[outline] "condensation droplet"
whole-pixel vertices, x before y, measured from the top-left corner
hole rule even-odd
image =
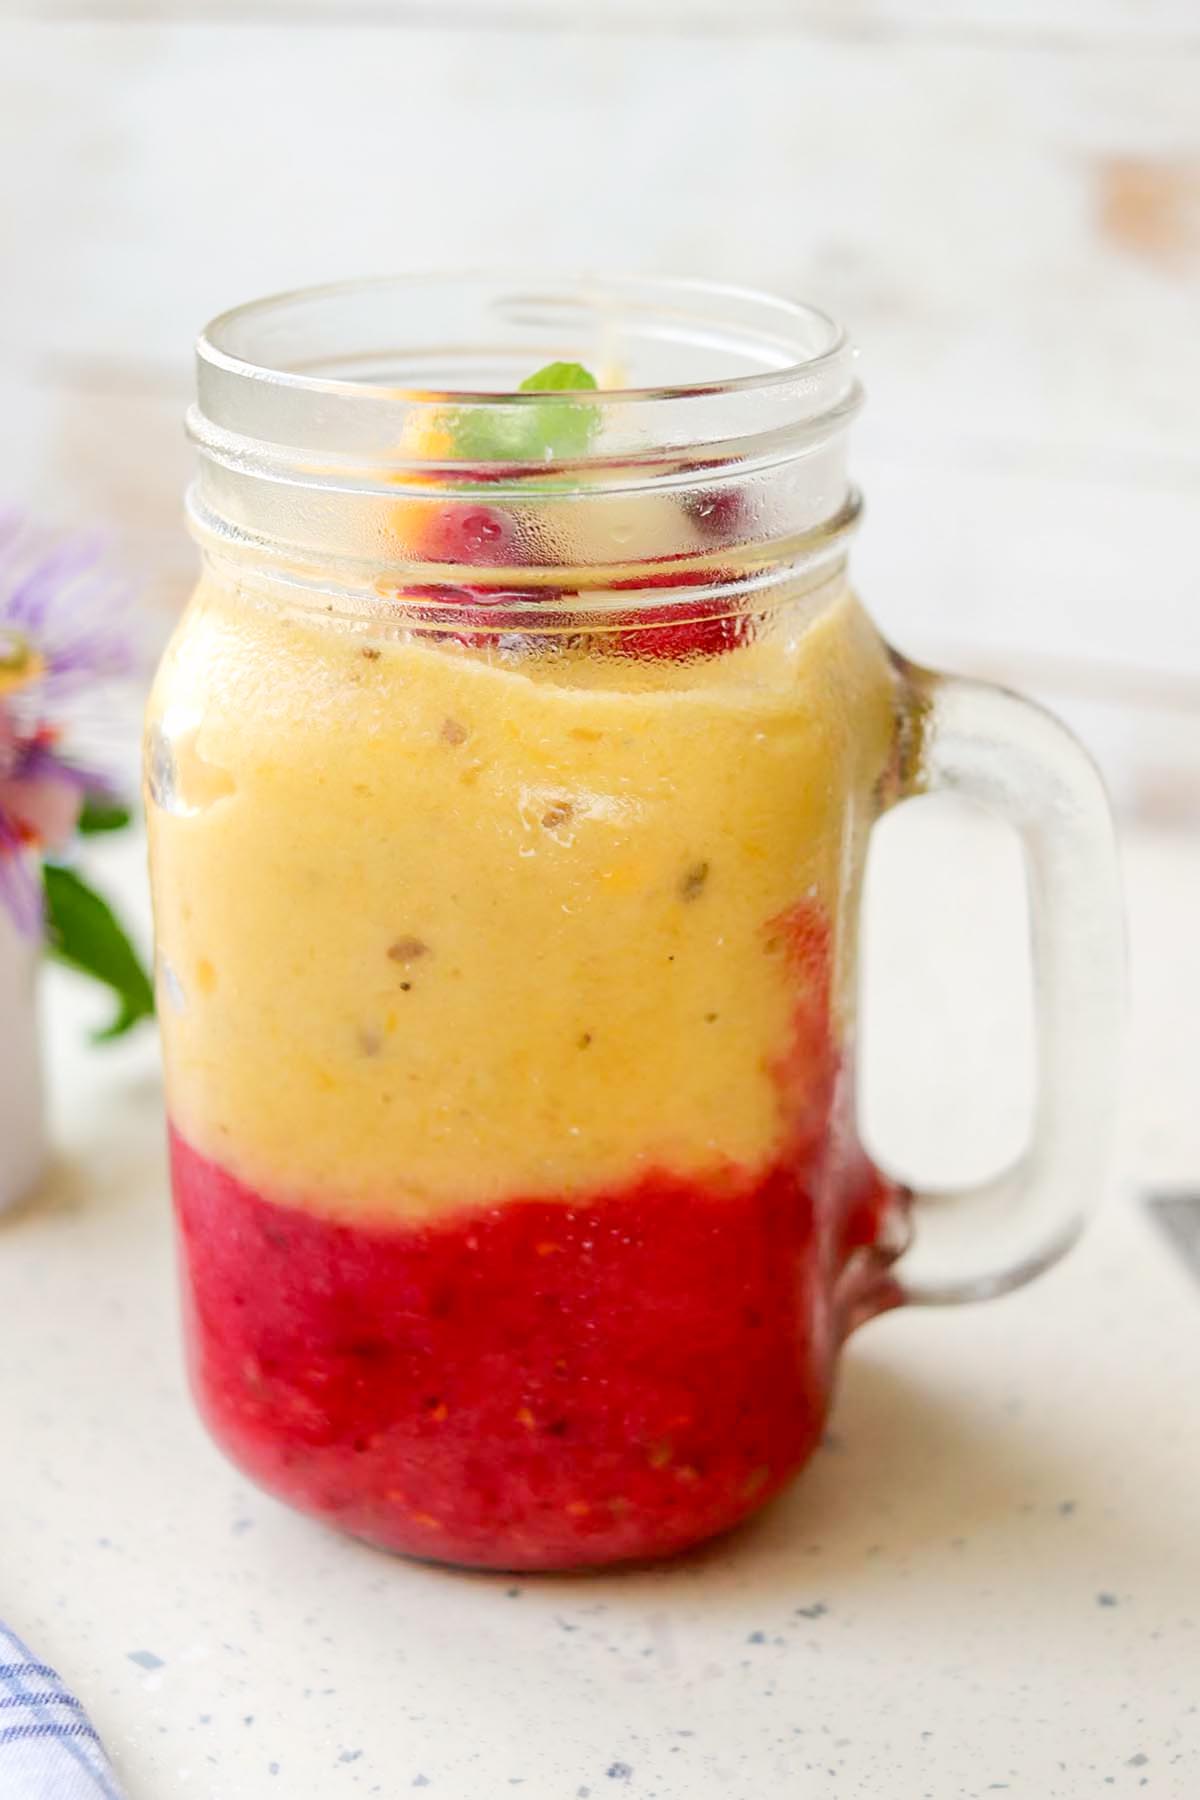
[[[179,810],[174,755],[169,741],[160,723],[156,721],[149,729],[147,741],[147,779],[152,802],[163,811],[173,813]]]
[[[175,722],[169,715],[151,725],[147,738],[147,780],[153,804],[174,816],[193,816],[235,793],[236,784],[229,772],[205,758],[196,746],[200,726],[193,720]]]
[[[160,991],[164,994],[173,1010],[178,1013],[186,1012],[187,1005],[187,996],[177,972],[163,953],[159,952],[157,959],[157,974]]]

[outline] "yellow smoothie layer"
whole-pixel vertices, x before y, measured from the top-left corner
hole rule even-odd
[[[150,704],[150,765],[173,751],[175,801],[150,808],[163,1028],[172,1119],[192,1144],[271,1197],[341,1216],[420,1218],[517,1195],[571,1198],[626,1184],[650,1168],[688,1174],[769,1162],[784,1132],[774,1066],[789,1046],[797,980],[768,922],[810,896],[837,922],[856,884],[874,787],[889,755],[894,682],[875,631],[846,592],[784,608],[780,627],[755,645],[693,663],[578,657],[556,667],[364,628],[260,593],[234,592],[208,579],[195,595],[162,666]]]

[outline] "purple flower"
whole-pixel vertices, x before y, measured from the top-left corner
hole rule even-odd
[[[128,625],[128,590],[100,565],[101,541],[93,536],[55,540],[25,524],[17,514],[0,514],[0,694],[7,651],[30,645],[44,664],[38,683],[43,703],[50,709],[83,688],[132,674],[135,665]]]
[[[92,763],[80,739],[87,699],[107,683],[131,675],[136,664],[127,623],[128,593],[98,564],[99,544],[90,539],[51,540],[11,514],[0,516],[0,899],[22,930],[36,932],[40,927],[42,902],[33,859],[40,850],[62,850],[72,835],[87,796],[113,798],[112,779]]]

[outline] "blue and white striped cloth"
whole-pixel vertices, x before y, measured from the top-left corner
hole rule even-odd
[[[98,1736],[77,1699],[67,1691],[54,1669],[36,1659],[19,1638],[0,1622],[0,1797],[4,1800],[123,1800]]]

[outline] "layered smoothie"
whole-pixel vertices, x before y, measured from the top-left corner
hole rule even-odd
[[[820,1434],[836,1337],[836,1272],[877,1230],[881,1199],[853,1144],[845,1098],[843,1018],[853,906],[865,836],[892,737],[893,676],[873,630],[840,585],[776,603],[770,627],[650,652],[625,633],[540,648],[338,617],[265,588],[209,578],[196,595],[161,670],[150,714],[151,830],[173,1158],[195,1386],[211,1429],[240,1465],[281,1496],[379,1544],[457,1563],[531,1569],[673,1552],[730,1525],[778,1490]]]
[[[570,1567],[674,1552],[732,1524],[773,1494],[810,1452],[824,1415],[847,1266],[878,1235],[885,1199],[855,1145],[848,1088],[849,949],[863,848],[894,739],[895,680],[884,650],[836,575],[783,582],[736,561],[744,501],[732,491],[609,492],[532,471],[586,451],[601,417],[591,400],[541,391],[595,386],[578,365],[553,364],[531,379],[539,395],[509,414],[451,406],[423,417],[406,495],[384,510],[390,557],[411,569],[349,603],[214,561],[162,665],[148,720],[151,826],[173,1165],[196,1391],[215,1435],[243,1467],[281,1496],[379,1544],[456,1563],[515,1568]],[[456,453],[487,459],[480,474],[442,490],[429,470]],[[486,475],[514,457],[500,500]]]

